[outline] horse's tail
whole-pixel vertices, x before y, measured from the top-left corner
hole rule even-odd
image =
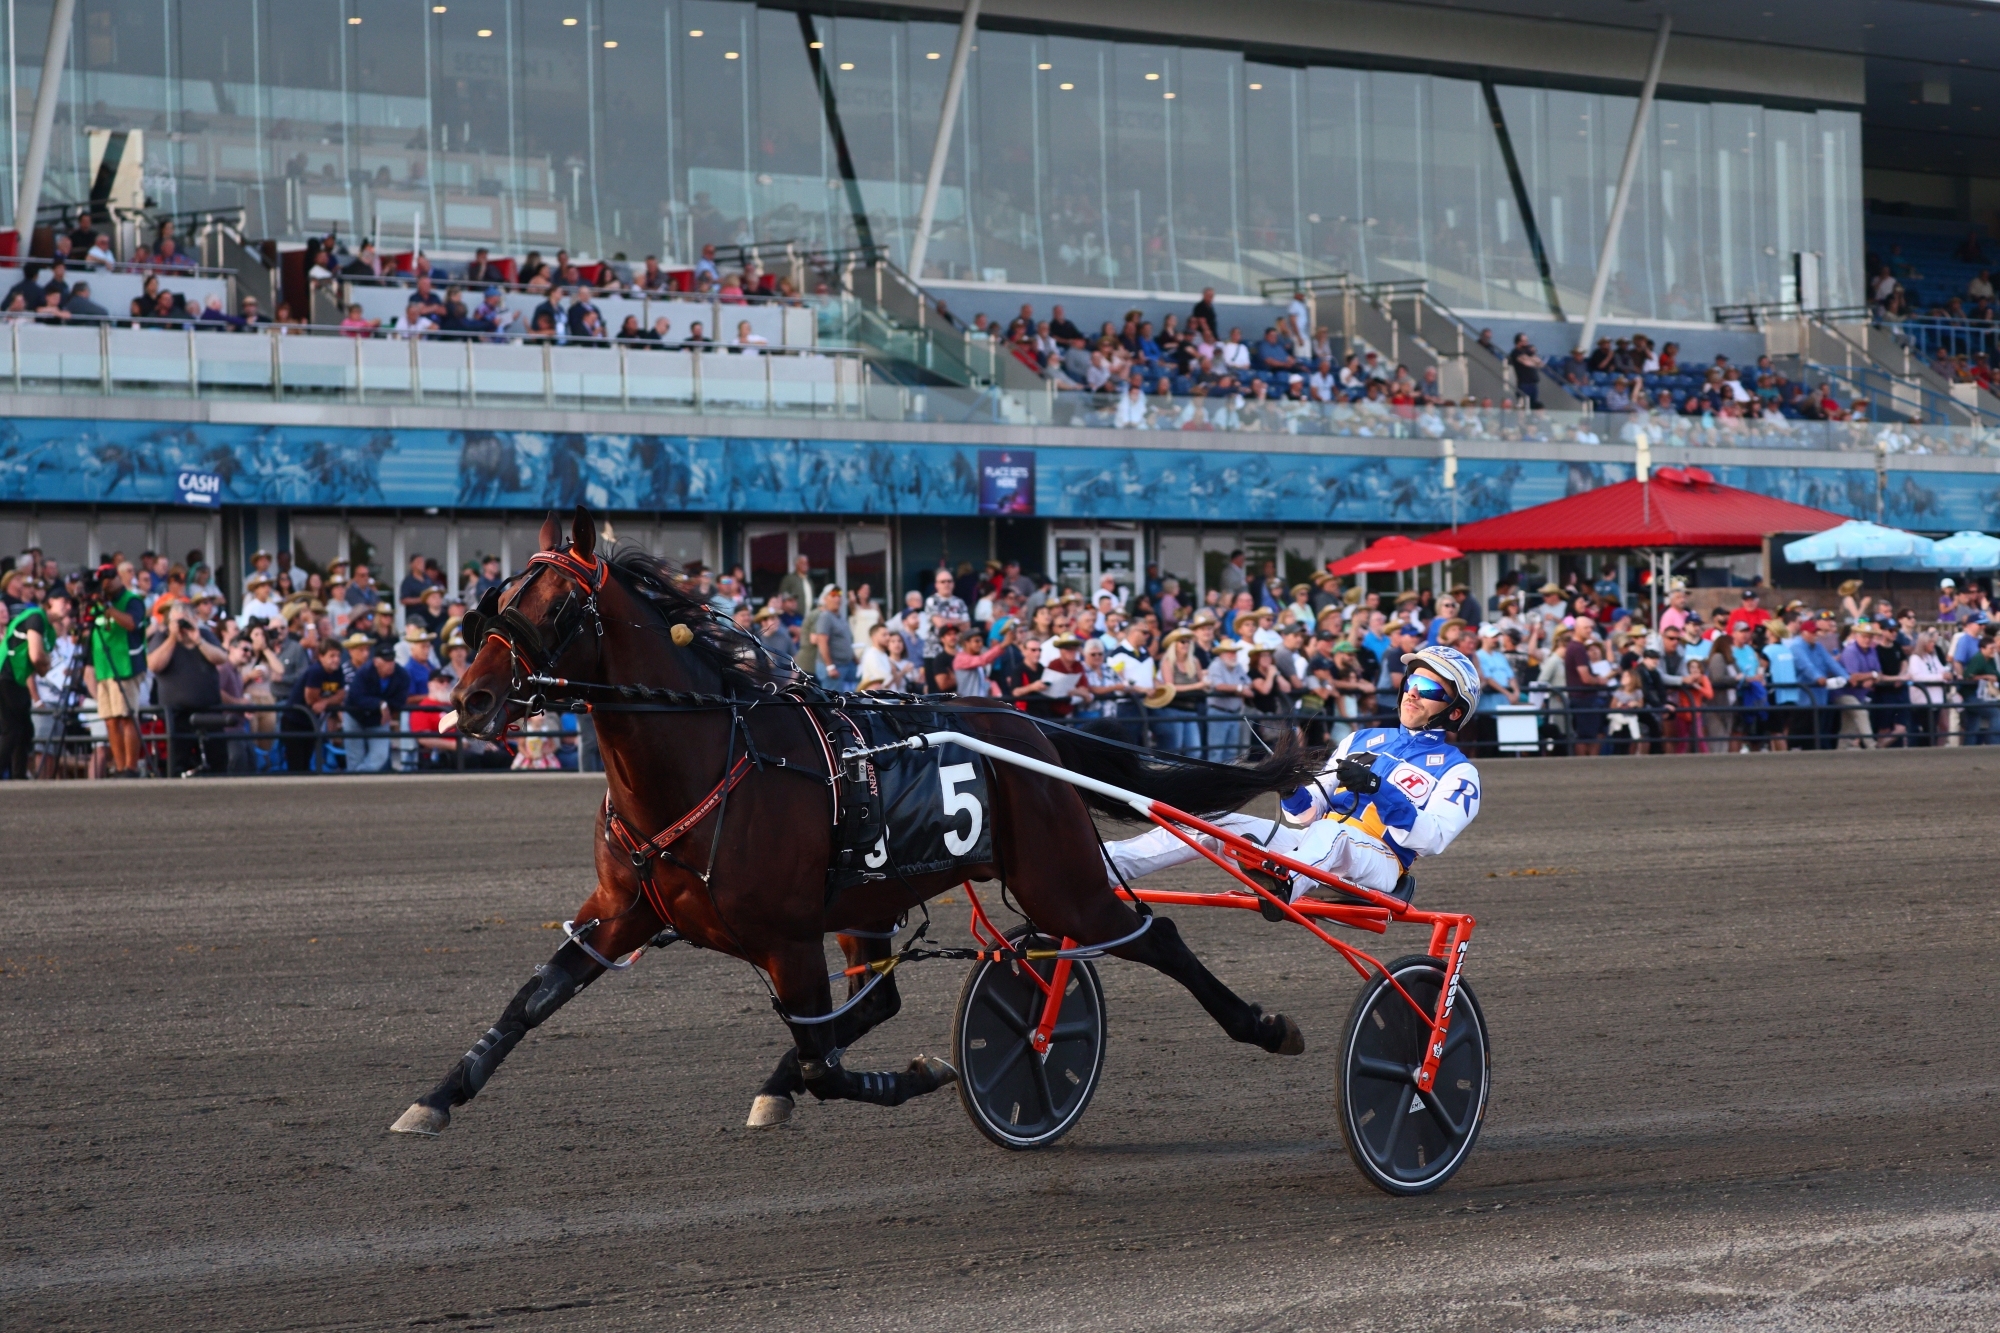
[[[1329,751],[1325,747],[1308,747],[1294,734],[1287,734],[1267,757],[1251,764],[1222,764],[1153,752],[1071,728],[1045,725],[1043,733],[1058,752],[1064,766],[1087,777],[1118,786],[1191,814],[1208,817],[1232,811],[1259,794],[1288,791],[1322,772]],[[1129,805],[1079,788],[1086,801],[1098,811],[1128,819],[1139,817]]]

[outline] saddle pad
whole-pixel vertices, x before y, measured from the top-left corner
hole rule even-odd
[[[991,862],[993,852],[988,766],[977,754],[949,744],[928,750],[877,755],[868,761],[860,782],[853,782],[852,765],[841,798],[847,809],[867,816],[843,819],[836,831],[840,839],[828,879],[829,896],[856,884],[896,876],[911,877]],[[855,709],[837,713],[869,747],[887,744],[919,732],[960,729],[948,713],[924,710],[870,711]]]

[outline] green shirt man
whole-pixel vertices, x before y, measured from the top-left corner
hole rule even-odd
[[[4,672],[18,685],[25,685],[35,672],[30,653],[30,631],[37,633],[42,637],[44,652],[55,634],[45,611],[40,605],[31,605],[17,613],[5,627],[4,650],[0,650],[0,663],[4,663]]]
[[[139,664],[144,652],[144,630],[145,614],[143,598],[131,590],[123,588],[105,598],[94,621],[91,638],[91,663],[98,679],[129,679],[139,674]],[[133,628],[128,630],[106,613],[104,606],[123,613],[132,618]]]

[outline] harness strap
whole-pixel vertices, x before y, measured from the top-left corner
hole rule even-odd
[[[645,869],[652,859],[667,852],[670,846],[710,814],[721,802],[725,794],[741,782],[751,770],[751,758],[747,755],[739,758],[723,780],[679,820],[653,837],[642,841],[634,836],[625,820],[612,809],[608,792],[606,798],[607,835],[614,838],[630,856],[635,868]]]

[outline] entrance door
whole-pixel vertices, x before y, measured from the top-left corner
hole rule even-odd
[[[885,527],[820,528],[752,527],[745,534],[745,566],[750,582],[750,596],[761,601],[775,595],[785,575],[793,571],[798,557],[805,556],[809,565],[808,577],[816,594],[831,582],[849,591],[855,583],[868,582],[879,601],[890,578],[888,533]]]
[[[1050,563],[1057,583],[1086,597],[1093,596],[1104,573],[1114,575],[1122,595],[1129,601],[1134,591],[1140,586],[1139,565],[1141,534],[1136,531],[1072,531],[1052,530]]]

